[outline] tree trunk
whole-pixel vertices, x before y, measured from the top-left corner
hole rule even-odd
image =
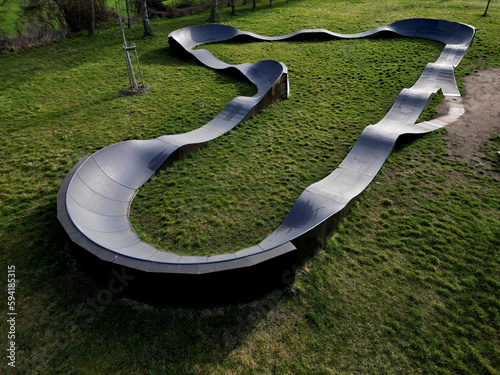
[[[218,4],[218,0],[213,0],[212,10],[210,15],[207,21],[212,22],[216,21],[215,20],[215,17]]]
[[[152,32],[149,21],[148,13],[147,9],[146,0],[141,0],[141,13],[143,22],[144,30],[144,36],[152,36],[153,33]]]
[[[90,10],[90,21],[89,34],[87,35],[91,36],[95,34],[95,11],[94,0],[89,0]]]
[[[126,0],[126,9],[127,15],[128,27],[130,30],[131,25],[131,21],[129,7],[129,0]]]
[[[256,8],[256,0],[253,0],[253,6],[252,10],[255,10]]]
[[[236,11],[235,13],[235,0],[231,0],[231,5],[232,9],[231,11],[231,15],[235,15]]]
[[[273,7],[273,0],[270,0],[270,7]]]

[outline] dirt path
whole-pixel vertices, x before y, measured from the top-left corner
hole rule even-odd
[[[444,138],[448,141],[450,156],[456,158],[460,158],[461,160],[476,164],[484,164],[485,162],[481,157],[480,147],[490,138],[500,134],[500,67],[476,72],[468,76],[463,79],[465,90],[463,97],[463,104],[466,112],[456,121],[446,126],[448,133]],[[437,109],[439,113],[446,113],[447,109],[445,104],[441,104]]]

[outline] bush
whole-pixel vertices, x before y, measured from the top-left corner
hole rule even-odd
[[[64,39],[70,36],[70,32],[66,29],[61,30],[49,29],[28,28],[24,30],[24,33],[13,38],[8,38],[5,36],[0,35],[0,53],[17,52],[29,48],[49,43],[58,40]]]
[[[21,34],[24,28],[36,28],[42,30],[52,29],[57,30],[68,29],[72,32],[79,32],[84,30],[88,30],[90,23],[90,8],[88,0],[28,0],[26,5],[21,6],[20,24],[18,24],[18,32]],[[96,25],[109,22],[114,18],[114,12],[107,5],[106,0],[94,0],[94,4]]]
[[[66,24],[71,31],[76,32],[88,29],[90,24],[90,15],[89,0],[70,0],[62,1],[58,1],[60,10],[64,17]],[[114,19],[114,13],[111,8],[108,7],[106,0],[94,0],[95,18],[96,25],[107,23]]]
[[[167,5],[166,6],[162,0],[148,0],[147,3],[149,18],[176,18],[192,14],[201,8],[206,8],[210,6],[212,2],[211,0],[181,0],[173,4],[173,6]],[[134,10],[137,14],[141,13],[140,1],[134,1],[133,6]]]

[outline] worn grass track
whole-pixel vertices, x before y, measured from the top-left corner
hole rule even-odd
[[[181,19],[151,22],[155,37],[144,40],[140,24],[133,25],[126,38],[136,43],[149,92],[145,95],[121,97],[118,90],[127,85],[120,32],[116,27],[99,31],[94,38],[79,37],[0,58],[0,266],[16,265],[17,372],[29,374],[78,373],[82,374],[207,373],[236,374],[386,373],[397,374],[440,373],[494,374],[500,370],[499,315],[500,182],[484,171],[494,167],[498,136],[483,145],[488,154],[483,167],[450,159],[441,130],[398,146],[372,185],[362,195],[326,247],[299,272],[298,280],[285,291],[278,291],[251,303],[195,309],[152,306],[116,297],[82,271],[69,250],[65,235],[56,218],[56,193],[66,173],[83,156],[115,142],[189,131],[209,121],[233,96],[252,93],[252,86],[172,56],[167,47],[167,33],[181,27],[205,22],[208,12]],[[387,112],[401,88],[411,86],[425,64],[439,56],[441,45],[430,42],[400,39],[333,42],[211,45],[207,47],[226,62],[242,62],[270,58],[285,62],[289,66],[292,95],[155,177],[140,192],[133,204],[132,216],[135,228],[157,245],[187,253],[231,251],[256,242],[276,227],[305,186],[323,177],[341,161],[365,125],[376,122]],[[274,9],[239,7],[237,16],[231,17],[228,9],[220,10],[217,21],[265,35],[278,35],[304,28],[322,28],[345,33],[362,31],[408,17],[436,17],[467,23],[479,28],[476,39],[456,72],[459,79],[475,70],[500,65],[498,33],[500,29],[498,4],[491,3],[488,17],[482,17],[485,1],[396,1],[372,2],[276,0]],[[0,327],[3,338],[8,326],[3,318]]]

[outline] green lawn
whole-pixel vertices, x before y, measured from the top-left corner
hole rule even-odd
[[[499,169],[491,155],[500,148],[500,137],[492,137],[483,147],[491,153],[481,166],[450,158],[444,130],[398,145],[371,186],[361,195],[324,250],[305,264],[295,284],[250,303],[200,308],[157,307],[113,296],[85,274],[69,250],[68,240],[56,217],[56,194],[66,174],[82,157],[119,141],[186,132],[207,123],[236,95],[252,95],[254,87],[171,55],[168,47],[167,34],[176,29],[205,22],[209,11],[189,17],[151,22],[154,36],[145,40],[140,22],[127,31],[128,43],[136,43],[148,93],[140,96],[120,96],[119,90],[129,84],[123,59],[121,31],[115,26],[97,32],[94,37],[79,37],[0,57],[0,262],[2,269],[14,264],[19,284],[16,290],[16,370],[8,368],[5,354],[2,365],[6,373],[37,374],[343,374],[418,374],[422,373],[493,374],[500,372],[500,282],[498,261],[500,245],[500,180],[490,176]],[[161,248],[187,254],[228,252],[256,243],[277,227],[303,189],[332,171],[343,159],[365,126],[380,121],[401,90],[413,84],[427,62],[434,62],[443,47],[438,43],[409,39],[351,41],[229,44],[207,46],[218,57],[230,63],[251,62],[269,58],[284,62],[289,68],[292,97],[275,105],[157,175],[141,189],[132,206],[131,220],[139,234]],[[481,17],[487,1],[388,1],[276,0],[270,10],[263,1],[254,13],[250,5],[239,5],[233,18],[228,8],[221,8],[216,21],[264,35],[280,35],[304,28],[322,28],[343,33],[362,31],[410,17],[432,17],[467,23],[477,27],[477,37],[456,72],[462,91],[461,78],[477,70],[500,65],[500,7],[492,1],[488,17]],[[6,347],[8,326],[4,315],[0,329]],[[435,113],[430,107],[422,116],[427,119]]]

